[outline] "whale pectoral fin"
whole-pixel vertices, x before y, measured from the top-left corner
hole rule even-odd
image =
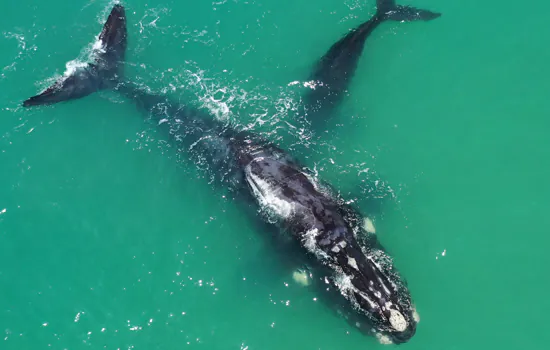
[[[386,19],[390,20],[399,21],[419,21],[417,20],[427,21],[435,19],[441,16],[441,13],[434,12],[427,10],[420,9],[408,6],[397,5],[389,11],[385,13]]]
[[[292,277],[295,283],[296,283],[301,286],[305,287],[311,285],[311,278],[312,278],[311,274],[307,269],[299,268],[293,272]]]
[[[23,106],[27,107],[32,106],[51,104],[83,97],[105,88],[112,88],[117,84],[121,77],[122,73],[122,62],[124,58],[126,47],[126,38],[127,34],[125,13],[124,8],[120,5],[115,5],[112,10],[105,24],[92,53],[93,63],[81,64],[76,67],[68,67],[68,70],[63,77],[39,94],[28,99],[23,102]]]
[[[370,234],[376,234],[376,229],[374,223],[374,221],[369,217],[365,217],[363,221],[363,227],[366,232]]]

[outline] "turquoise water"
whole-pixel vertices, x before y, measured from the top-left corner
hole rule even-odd
[[[400,2],[444,13],[442,17],[430,23],[385,23],[370,37],[347,98],[320,141],[308,138],[297,112],[303,88],[289,83],[306,79],[314,62],[344,33],[372,15],[375,1],[221,1],[217,2],[125,1],[129,25],[128,76],[182,99],[191,98],[209,108],[216,117],[253,127],[304,159],[324,179],[351,196],[364,181],[380,181],[381,191],[394,193],[375,216],[376,231],[410,285],[421,319],[415,338],[401,347],[412,349],[545,349],[550,341],[548,287],[550,204],[549,128],[550,52],[547,48],[549,4],[534,0],[527,9],[518,2],[406,0]],[[108,1],[53,1],[45,2],[3,2],[0,29],[0,330],[0,349],[86,348],[125,349],[381,349],[387,347],[355,330],[320,302],[313,290],[294,284],[289,267],[241,210],[208,182],[196,166],[174,152],[128,101],[107,91],[53,107],[23,109],[19,105],[65,71],[65,63],[78,57],[98,34],[111,6]]]

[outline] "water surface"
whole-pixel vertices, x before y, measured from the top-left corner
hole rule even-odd
[[[550,5],[539,0],[526,7],[516,2],[407,0],[401,2],[442,12],[443,17],[428,23],[383,23],[369,39],[348,96],[320,140],[309,138],[299,111],[303,85],[289,83],[306,79],[314,62],[345,32],[373,14],[375,1],[308,1],[304,0],[192,2],[156,1],[125,1],[129,23],[128,76],[181,99],[209,107],[215,117],[251,127],[289,149],[343,193],[358,194],[363,183],[378,180],[381,192],[393,194],[375,215],[376,230],[408,282],[421,317],[416,336],[402,347],[410,349],[545,349],[550,340],[546,327],[550,304],[546,296],[550,217],[549,104],[550,79],[547,19]],[[111,5],[106,1],[3,2],[0,29],[0,331],[1,349],[84,348],[129,349],[382,349],[375,339],[362,336],[318,300],[315,292],[292,282],[291,269],[274,251],[260,231],[224,193],[216,191],[195,165],[176,153],[128,101],[109,92],[50,107],[23,109],[19,104],[64,71],[65,63],[78,57],[99,32]]]

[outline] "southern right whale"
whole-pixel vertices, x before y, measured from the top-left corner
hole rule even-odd
[[[325,118],[341,100],[343,95],[347,90],[357,66],[367,38],[381,23],[388,20],[399,21],[428,21],[438,18],[442,14],[407,6],[397,5],[395,0],[377,0],[377,8],[374,16],[354,29],[330,47],[317,63],[309,79],[310,88],[304,97],[306,110],[309,119],[312,124],[321,123]],[[317,115],[322,112],[322,116]]]
[[[165,132],[178,148],[192,159],[207,165],[206,170],[214,179],[216,184],[232,190],[236,197],[253,204],[263,221],[277,228],[282,238],[293,242],[316,270],[316,281],[325,289],[329,286],[338,293],[340,299],[352,308],[355,314],[368,324],[367,331],[389,338],[396,343],[407,342],[416,332],[416,322],[410,294],[405,282],[396,270],[392,260],[374,236],[367,233],[363,226],[364,216],[331,189],[329,185],[319,180],[287,152],[260,135],[224,124],[213,117],[205,110],[151,92],[148,88],[123,79],[123,59],[126,48],[127,32],[125,11],[121,5],[115,5],[100,35],[92,56],[93,62],[69,72],[51,87],[24,102],[23,106],[37,106],[80,98],[102,89],[111,88],[132,101]]]

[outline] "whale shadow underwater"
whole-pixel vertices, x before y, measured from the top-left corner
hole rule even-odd
[[[328,293],[325,301],[346,307],[346,319],[361,320],[363,332],[394,343],[408,342],[416,332],[415,310],[405,281],[398,272],[391,258],[373,233],[364,224],[367,218],[355,207],[350,205],[327,184],[315,177],[300,162],[278,146],[252,131],[236,128],[218,121],[207,111],[150,91],[147,87],[138,85],[124,77],[124,62],[127,45],[127,23],[124,7],[118,3],[112,8],[91,54],[89,63],[71,70],[47,89],[23,102],[24,107],[49,105],[81,98],[101,90],[109,89],[134,102],[145,115],[156,123],[172,142],[192,160],[208,164],[207,170],[215,179],[215,185],[231,190],[236,200],[252,205],[254,220],[260,219],[268,230],[277,230],[276,238],[289,244],[288,253],[304,258],[311,270],[312,286]]]
[[[306,115],[314,130],[318,130],[325,125],[333,111],[337,108],[345,95],[349,91],[349,86],[355,73],[367,39],[379,25],[386,21],[410,22],[415,21],[430,21],[441,16],[439,13],[407,6],[397,5],[395,0],[376,0],[376,13],[367,21],[356,27],[331,46],[327,52],[317,61],[307,83],[308,89],[303,98]]]

